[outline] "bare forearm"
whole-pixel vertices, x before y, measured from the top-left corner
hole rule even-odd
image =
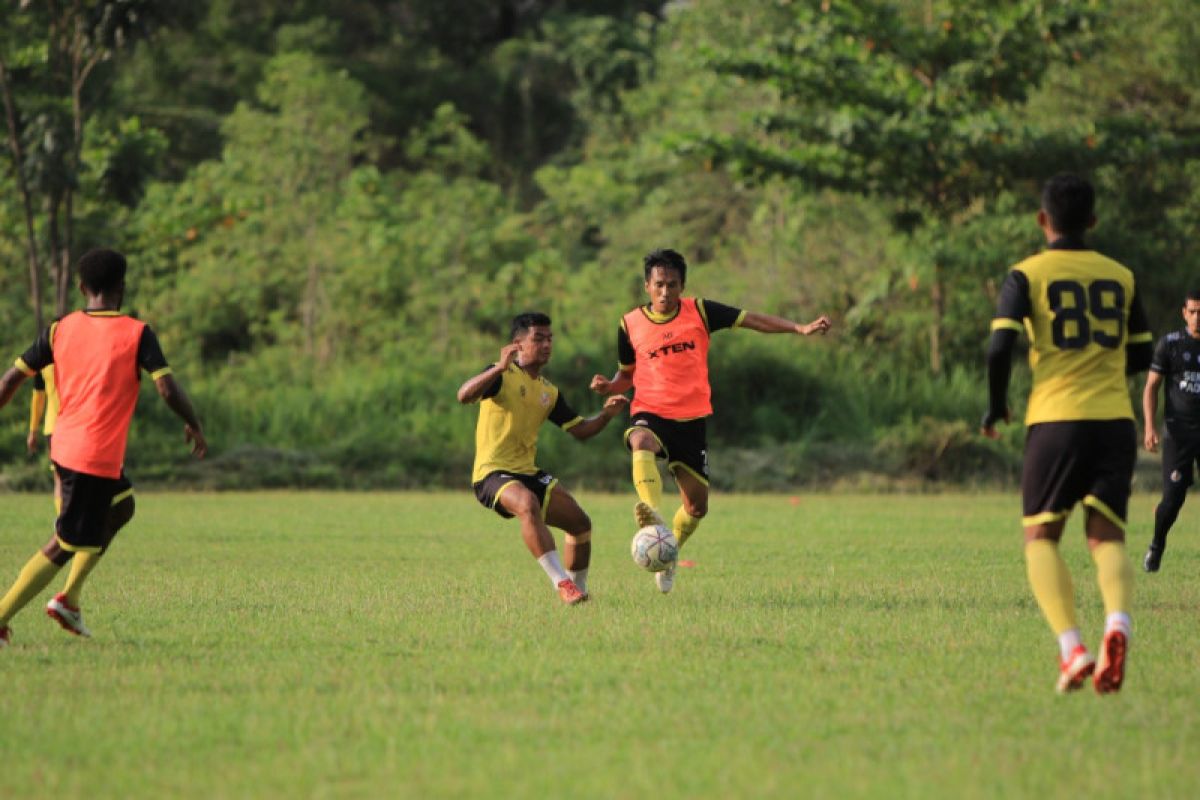
[[[0,407],[6,405],[12,398],[21,384],[26,379],[26,375],[15,367],[10,367],[0,378]]]
[[[168,407],[189,427],[196,430],[201,430],[202,426],[198,420],[188,397],[182,388],[171,376],[167,375],[157,380],[156,385],[160,395]]]
[[[1156,422],[1156,414],[1158,402],[1158,390],[1161,379],[1155,380],[1156,373],[1151,373],[1151,377],[1147,380],[1142,399],[1143,421],[1145,429],[1154,429]]]
[[[494,365],[476,376],[464,382],[458,391],[457,396],[458,401],[463,404],[468,404],[479,400],[487,389],[504,370],[498,365]]]
[[[781,317],[753,312],[747,312],[741,323],[740,327],[764,333],[801,333],[801,324]]]
[[[608,425],[612,417],[602,412],[586,419],[574,426],[569,431],[573,437],[581,441],[591,438],[601,432]]]

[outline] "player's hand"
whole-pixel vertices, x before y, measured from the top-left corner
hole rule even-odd
[[[202,431],[189,425],[184,425],[185,440],[191,447],[191,452],[194,457],[201,459],[207,454],[207,443]]]
[[[502,370],[505,370],[516,361],[519,351],[519,344],[512,343],[502,348],[500,352],[500,357],[497,364]]]
[[[28,434],[26,442],[27,446],[27,452],[32,455],[37,453],[38,449],[38,442],[39,436],[37,430],[31,430]]]
[[[808,336],[815,333],[823,335],[831,328],[831,322],[827,316],[823,315],[817,319],[807,324],[798,326],[798,332],[803,335]]]
[[[1153,426],[1147,426],[1144,433],[1144,446],[1147,451],[1152,453],[1157,452],[1160,440],[1158,434]]]
[[[611,381],[603,375],[595,374],[590,383],[590,388],[595,392],[602,395],[609,395],[611,387]]]
[[[603,408],[603,412],[610,421],[618,415],[628,406],[629,400],[625,395],[617,394],[609,397],[605,402]]]
[[[1006,423],[1010,421],[1010,412],[1007,408],[1002,416],[996,416],[990,411],[985,413],[981,421],[981,434],[987,438],[995,440],[999,439],[1000,435],[995,426],[997,422],[1002,421]]]

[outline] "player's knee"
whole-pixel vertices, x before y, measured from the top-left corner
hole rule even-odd
[[[576,533],[567,532],[564,537],[566,542],[574,546],[590,543],[592,534],[590,528]]]
[[[50,561],[59,566],[65,565],[72,557],[73,553],[62,548],[56,536],[52,536],[49,540],[41,549],[42,554]]]
[[[505,507],[516,516],[520,518],[524,518],[534,516],[540,516],[541,512],[541,505],[535,496],[529,492],[523,492],[519,493],[512,493],[511,497],[505,496]]]
[[[580,511],[578,517],[572,521],[570,527],[566,529],[568,534],[577,538],[583,538],[584,541],[590,540],[592,525],[590,518],[585,512]]]

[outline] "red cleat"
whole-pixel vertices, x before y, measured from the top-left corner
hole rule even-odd
[[[1123,682],[1125,661],[1128,647],[1128,635],[1120,629],[1112,629],[1105,634],[1101,647],[1100,660],[1094,675],[1094,684],[1097,694],[1105,694],[1118,692],[1121,688]]]
[[[575,583],[568,579],[564,579],[557,584],[558,593],[563,602],[569,605],[574,605],[582,602],[586,600],[587,596],[579,590]]]
[[[1095,667],[1095,660],[1083,645],[1078,645],[1067,659],[1060,664],[1060,675],[1056,685],[1056,692],[1061,693],[1068,693],[1080,689],[1092,674]]]
[[[72,606],[67,602],[65,593],[58,593],[47,603],[46,610],[47,615],[56,621],[64,630],[83,637],[90,637],[92,632],[83,624],[81,610]]]

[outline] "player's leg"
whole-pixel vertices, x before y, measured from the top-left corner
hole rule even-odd
[[[47,543],[25,564],[14,583],[0,600],[0,640],[8,642],[8,622],[47,586],[71,557],[71,553],[62,549],[56,536],[52,535]]]
[[[1193,479],[1193,465],[1198,449],[1194,444],[1182,442],[1169,433],[1161,440],[1162,450],[1163,491],[1160,501],[1156,507],[1153,538],[1143,559],[1143,569],[1148,572],[1158,572],[1165,551],[1167,535],[1177,519]]]
[[[1024,550],[1029,585],[1043,615],[1058,641],[1060,649],[1060,672],[1056,688],[1060,693],[1080,689],[1094,668],[1094,660],[1083,644],[1078,626],[1072,578],[1059,550],[1059,543],[1065,523],[1071,509],[1084,493],[1085,485],[1082,480],[1080,433],[1075,423],[1044,423],[1030,426],[1027,435],[1022,475]]]
[[[646,415],[635,415],[634,424],[625,433],[626,446],[631,450],[632,478],[639,502],[635,509],[635,518],[639,527],[654,524],[663,524],[659,509],[662,503],[663,485],[657,462],[658,457],[665,451],[659,436],[647,425],[654,420]]]
[[[1124,668],[1132,627],[1130,615],[1133,585],[1133,569],[1125,545],[1125,528],[1132,475],[1136,459],[1136,430],[1132,420],[1096,424],[1097,434],[1092,437],[1094,451],[1088,460],[1097,468],[1091,489],[1083,501],[1087,509],[1086,529],[1092,557],[1097,567],[1097,577],[1106,613],[1105,632],[1094,676],[1095,690],[1102,694],[1119,691],[1123,682]]]
[[[557,485],[547,495],[547,507],[546,520],[548,525],[564,530],[563,562],[569,576],[586,598],[588,594],[587,583],[591,552],[592,523],[589,517],[578,504],[576,500],[561,485]]]
[[[135,503],[131,487],[127,493],[123,492],[114,499],[108,515],[104,548],[97,552],[80,552],[72,560],[70,572],[61,592],[52,602],[57,601],[78,614],[80,606],[82,590],[86,580],[108,549],[116,535],[132,518],[135,512]]]
[[[501,488],[495,500],[507,513],[517,518],[520,524],[522,538],[526,546],[558,590],[564,602],[573,603],[583,600],[582,594],[574,584],[565,570],[556,551],[554,539],[545,522],[543,505],[536,493],[519,481],[514,481]]]

